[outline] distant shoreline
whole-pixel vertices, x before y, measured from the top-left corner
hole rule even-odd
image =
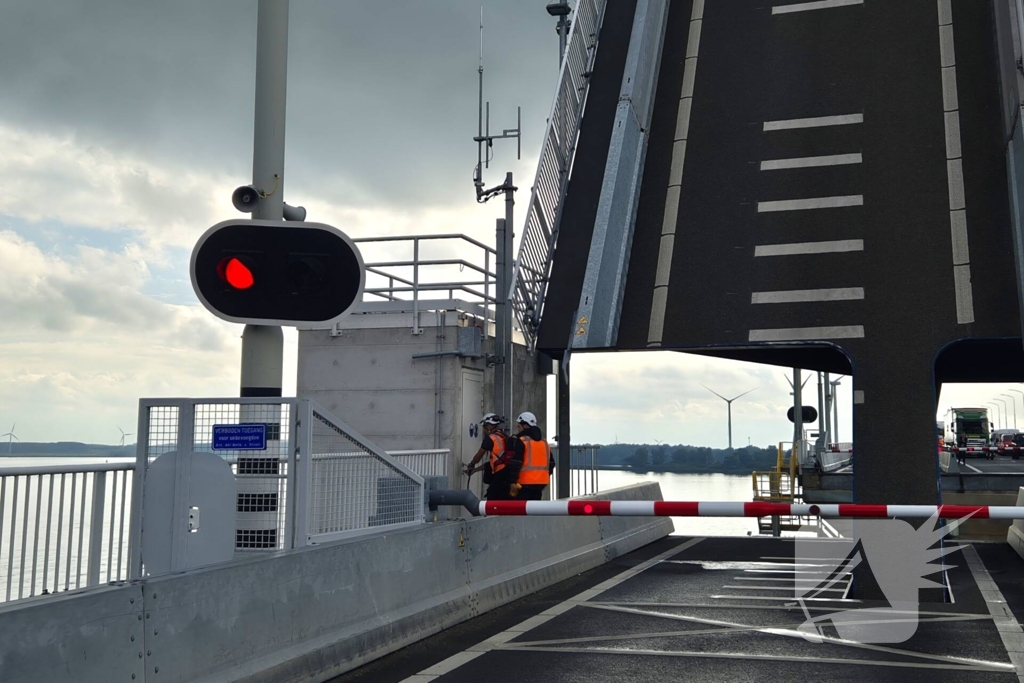
[[[626,465],[621,466],[601,464],[597,466],[597,470],[629,472],[636,474],[721,474],[731,476],[750,477],[752,472],[721,471],[723,470],[688,468],[684,467],[656,468],[649,466],[642,468],[636,468]]]

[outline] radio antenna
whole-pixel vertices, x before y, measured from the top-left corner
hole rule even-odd
[[[494,196],[508,189],[504,184],[490,189],[485,189],[482,170],[489,167],[493,142],[498,139],[515,138],[517,142],[517,159],[521,159],[521,107],[517,107],[517,126],[513,129],[503,129],[500,135],[491,135],[489,128],[489,101],[484,103],[484,15],[482,5],[480,11],[480,41],[478,71],[478,135],[472,139],[478,144],[478,162],[475,168],[473,179],[478,203],[484,203]]]

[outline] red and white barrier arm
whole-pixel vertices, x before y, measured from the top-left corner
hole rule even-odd
[[[951,452],[1018,452],[1024,449],[1024,447],[1019,446],[993,447],[960,447],[952,446],[947,449]]]
[[[939,517],[956,519],[969,516],[981,519],[1024,519],[1024,507],[1007,506],[931,505],[807,504],[753,502],[693,502],[572,500],[568,501],[481,501],[479,510],[482,516],[610,516],[743,517],[796,516],[838,518],[929,518],[938,511]]]

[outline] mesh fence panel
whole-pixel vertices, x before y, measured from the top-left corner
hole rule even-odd
[[[237,489],[236,512],[236,551],[246,552],[285,549],[286,540],[287,467],[289,450],[294,446],[291,442],[291,412],[289,404],[275,402],[266,404],[198,403],[194,406],[194,422],[193,451],[198,452],[213,452],[229,462],[235,475]],[[240,424],[258,424],[266,426],[266,450],[226,450],[213,448],[213,425],[236,425]]]
[[[147,461],[151,462],[164,453],[176,450],[177,446],[179,407],[175,406],[150,406],[148,417],[148,430],[146,446]]]
[[[422,489],[419,483],[350,436],[329,418],[314,409],[310,440],[309,536],[342,534],[377,527],[422,521],[423,511]]]

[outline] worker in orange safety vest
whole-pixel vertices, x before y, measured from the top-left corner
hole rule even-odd
[[[544,439],[538,426],[536,416],[530,412],[524,412],[517,417],[518,432],[513,443],[514,460],[523,462],[518,475],[518,481],[510,487],[510,495],[519,500],[540,500],[545,487],[549,485],[551,472],[554,466],[549,446]]]
[[[517,480],[522,460],[515,461],[509,445],[509,437],[499,428],[504,419],[493,413],[487,413],[481,419],[484,435],[480,448],[465,469],[465,473],[469,476],[478,471],[484,471],[484,482],[488,487],[484,495],[486,500],[509,500],[511,487]],[[486,455],[487,461],[477,467],[477,465]]]

